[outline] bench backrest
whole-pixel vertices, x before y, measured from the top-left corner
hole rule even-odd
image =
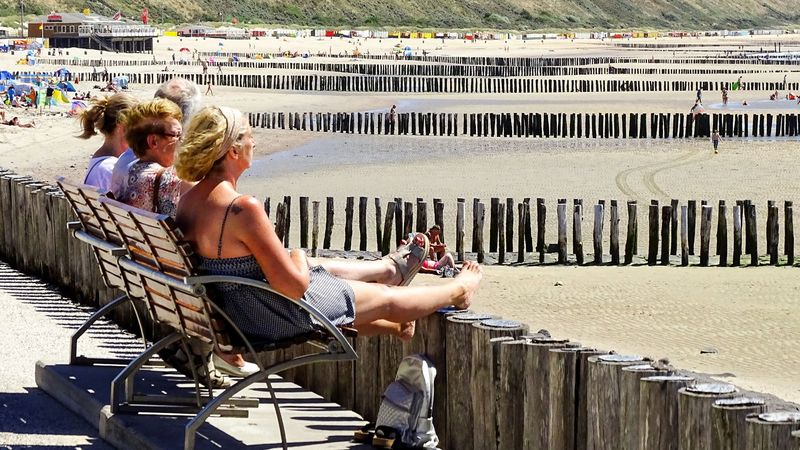
[[[124,247],[123,241],[109,217],[99,199],[108,195],[108,192],[93,186],[82,184],[74,184],[62,177],[58,179],[57,183],[71,206],[80,224],[82,230],[92,236],[119,247]],[[128,291],[125,277],[117,262],[117,257],[110,252],[98,247],[91,247],[107,287],[116,288]]]
[[[168,216],[154,213],[136,208],[105,197],[99,199],[110,221],[114,223],[124,245],[128,250],[128,257],[120,260],[123,268],[137,275],[143,288],[143,295],[149,306],[155,320],[177,329],[189,336],[198,338],[207,342],[216,342],[217,338],[216,321],[211,320],[215,315],[208,305],[210,301],[204,293],[195,291],[195,287],[185,283],[184,278],[194,275],[194,259],[192,247],[182,239],[182,235],[172,219]]]

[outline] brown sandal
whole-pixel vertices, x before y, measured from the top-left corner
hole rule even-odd
[[[426,235],[422,233],[416,233],[408,244],[401,247],[396,251],[386,256],[396,264],[401,277],[401,282],[397,286],[407,286],[419,271],[428,255],[430,250],[430,244]],[[408,260],[416,257],[416,261],[412,263]]]

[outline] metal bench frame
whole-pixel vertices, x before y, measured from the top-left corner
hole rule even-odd
[[[97,233],[97,223],[85,216],[79,224],[70,224],[73,236],[92,246],[97,257],[97,251],[106,252],[104,261],[108,263],[109,255],[115,260],[122,273],[135,274],[145,288],[151,283],[167,288],[170,293],[169,300],[174,308],[163,317],[149,291],[142,297],[128,295],[119,297],[96,312],[73,337],[73,344],[100,317],[129,301],[140,300],[146,302],[152,320],[170,327],[172,332],[147,348],[124,368],[112,382],[110,405],[113,413],[159,412],[164,413],[197,413],[185,427],[184,449],[194,448],[196,430],[213,414],[222,414],[218,409],[223,404],[245,407],[257,406],[257,401],[249,399],[233,399],[233,396],[257,382],[264,381],[272,398],[284,450],[287,448],[285,429],[278,402],[269,379],[270,375],[302,365],[325,361],[351,361],[357,359],[357,355],[344,333],[313,306],[302,300],[289,299],[273,289],[265,282],[244,278],[225,276],[206,276],[195,273],[189,248],[171,218],[128,206],[102,195],[95,189],[95,196],[86,204],[94,205],[95,221],[100,221],[101,216],[116,226],[115,233]],[[191,364],[194,384],[194,401],[156,396],[160,400],[145,400],[134,393],[134,376],[157,351],[179,341],[188,355],[188,339],[200,339],[216,348],[225,334],[237,337],[260,370],[215,395],[211,388],[203,395],[198,375]],[[321,329],[312,336],[316,339],[324,335],[322,340],[303,341],[302,337],[283,342],[255,345],[208,295],[207,286],[218,283],[233,283],[250,286],[280,295],[304,310],[321,325]],[[257,351],[283,348],[303,342],[311,343],[323,351],[306,354],[265,367],[257,357]],[[158,254],[179,255],[185,262],[189,273],[181,276],[161,270]],[[144,245],[136,238],[147,237],[145,222],[162,237],[169,236],[168,248]],[[224,415],[246,417],[248,411],[224,408]],[[105,360],[74,357],[74,347],[70,358],[78,363],[106,362]],[[142,262],[142,254],[148,251],[154,263]],[[186,312],[194,315],[191,327],[184,316]],[[221,320],[224,326],[222,332],[214,320]],[[63,180],[58,180],[63,189],[68,184]],[[195,309],[187,310],[187,301],[192,304]],[[87,186],[78,186],[80,190],[93,189]],[[165,298],[160,298],[162,311]],[[129,292],[129,285],[120,287]],[[109,235],[120,239],[114,239],[108,240]],[[142,333],[141,319],[137,316]]]

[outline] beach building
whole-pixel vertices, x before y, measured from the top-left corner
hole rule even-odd
[[[28,23],[28,37],[48,39],[50,48],[62,48],[73,47],[124,52],[153,52],[153,39],[159,35],[158,30],[150,26],[137,23],[127,22],[96,14],[68,13],[54,13],[44,16],[37,16]]]
[[[178,36],[187,37],[206,37],[210,33],[215,30],[211,27],[200,25],[191,25],[181,28],[177,32]]]

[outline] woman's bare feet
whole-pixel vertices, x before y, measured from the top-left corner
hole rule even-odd
[[[412,340],[415,333],[415,320],[410,322],[406,322],[400,324],[398,337],[404,342],[408,342]]]
[[[472,300],[480,285],[482,278],[482,268],[478,263],[471,261],[465,261],[459,274],[455,277],[454,281],[462,283],[464,290],[454,301],[454,306],[459,309],[468,309],[471,305]]]

